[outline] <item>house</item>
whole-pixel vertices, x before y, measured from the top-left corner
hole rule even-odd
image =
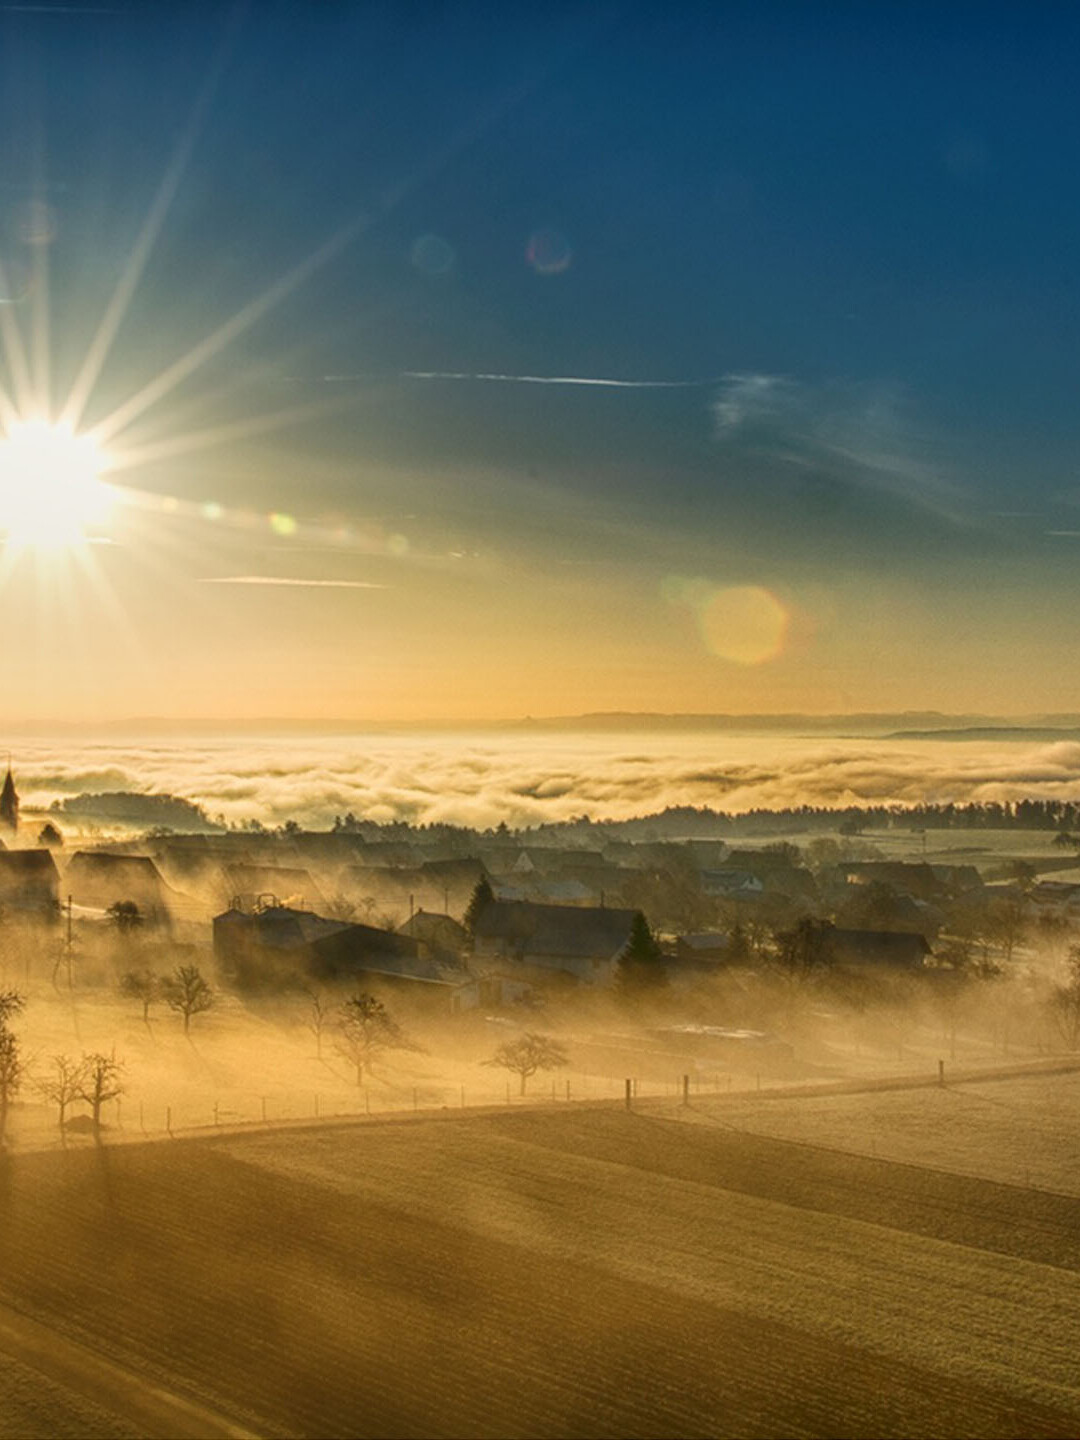
[[[765,887],[761,878],[755,873],[745,870],[731,868],[719,870],[701,870],[701,888],[704,895],[714,898],[733,899],[754,899],[764,893]]]
[[[944,867],[934,867],[924,862],[871,861],[847,863],[835,867],[837,875],[849,886],[880,884],[887,886],[897,893],[930,903],[940,902],[947,897],[947,888],[944,880],[934,871]]]
[[[230,900],[235,897],[241,899],[245,908],[252,909],[258,896],[269,895],[298,904],[300,908],[327,908],[327,901],[310,872],[306,868],[275,865],[259,865],[247,863],[231,863],[223,867],[224,889],[220,898]]]
[[[918,970],[924,967],[926,959],[931,953],[931,947],[923,934],[904,931],[890,931],[835,928],[831,933],[832,952],[835,963],[845,967],[902,970]]]
[[[59,914],[59,875],[52,853],[47,849],[0,850],[0,905],[5,911],[29,918],[34,917],[52,919]]]
[[[616,963],[628,943],[636,910],[561,906],[522,901],[496,900],[482,910],[475,927],[474,962],[478,968],[486,962],[504,965],[509,961],[539,975],[570,977],[587,984],[605,984],[613,982]]]
[[[675,959],[682,967],[710,971],[731,961],[731,940],[729,935],[717,932],[703,932],[677,936],[675,943]]]
[[[341,871],[339,880],[343,893],[351,900],[362,905],[372,898],[379,906],[406,912],[420,908],[446,913],[453,911],[463,915],[479,879],[487,873],[481,861],[474,859],[454,859],[443,861],[429,861],[419,866],[381,869],[364,866],[348,866]]]
[[[143,919],[149,923],[168,923],[171,917],[170,898],[180,899],[165,882],[153,860],[149,856],[111,853],[107,851],[77,851],[72,855],[63,877],[64,888],[75,904],[104,910],[117,903],[131,902],[137,905]]]
[[[468,935],[463,925],[447,915],[420,909],[408,921],[398,927],[397,932],[419,942],[421,950],[444,965],[459,965],[468,944]]]
[[[399,981],[445,981],[445,968],[434,959],[422,955],[418,940],[365,924],[352,924],[281,904],[263,904],[252,909],[233,905],[213,919],[213,948],[222,972],[239,985],[251,989],[300,984],[305,981],[345,981],[351,979],[393,978]],[[454,984],[461,984],[461,976],[456,976]]]

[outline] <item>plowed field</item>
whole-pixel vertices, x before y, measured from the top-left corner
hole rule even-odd
[[[1024,1190],[622,1112],[564,1110],[297,1131],[9,1158],[0,1186],[0,1290],[14,1303],[148,1380],[261,1434],[320,1436],[1068,1436],[1080,1433],[1080,1200],[1040,1205]]]

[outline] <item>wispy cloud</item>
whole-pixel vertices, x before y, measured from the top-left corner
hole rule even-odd
[[[342,579],[311,579],[296,577],[266,576],[257,575],[241,575],[220,577],[204,577],[200,583],[212,584],[258,586],[276,586],[310,588],[366,589],[386,589],[386,585],[376,582]]]
[[[838,383],[811,385],[786,376],[752,372],[725,375],[711,404],[718,439],[722,444],[750,452],[783,467],[827,474],[853,487],[894,497],[955,523],[967,523],[959,487],[926,458],[927,444],[913,432],[904,412],[897,386]]]

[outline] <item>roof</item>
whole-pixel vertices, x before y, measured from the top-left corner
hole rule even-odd
[[[476,923],[476,937],[482,940],[501,941],[523,953],[570,957],[614,956],[626,945],[637,910],[600,907],[575,907],[540,904],[526,901],[494,901],[483,909]]]
[[[450,916],[420,909],[406,922],[397,927],[397,933],[404,935],[431,945],[452,949],[463,947],[467,941],[468,936],[464,927]]]
[[[58,881],[58,871],[52,854],[47,848],[38,849],[8,849],[0,850],[0,883],[25,882],[33,880],[53,882]]]
[[[730,945],[730,937],[726,934],[718,932],[703,932],[679,935],[676,940],[679,945],[691,950],[707,952],[717,950],[726,950]]]
[[[425,860],[420,867],[420,871],[423,876],[445,882],[475,883],[482,877],[488,873],[482,860],[475,857],[435,860]]]
[[[163,904],[170,891],[153,861],[149,856],[116,854],[110,852],[78,851],[71,858],[64,873],[64,885],[71,889],[79,903],[106,905],[118,900],[129,900],[151,906]]]
[[[288,949],[311,945],[317,941],[350,928],[347,923],[321,917],[311,912],[284,906],[270,906],[253,915],[233,907],[214,918],[215,929],[228,925],[237,929],[247,928],[252,931],[258,944],[277,949]]]
[[[323,897],[311,873],[305,868],[268,865],[257,865],[240,862],[223,865],[223,871],[230,890],[237,895],[268,894],[283,898],[298,896],[313,904],[323,903]]]
[[[919,964],[925,956],[931,953],[931,947],[923,934],[909,931],[885,931],[836,928],[832,933],[835,958],[841,963],[865,963],[907,965]]]

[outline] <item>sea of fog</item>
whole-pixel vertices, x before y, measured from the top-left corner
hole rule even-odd
[[[346,812],[374,820],[524,826],[588,815],[596,819],[628,818],[683,804],[732,811],[809,804],[839,807],[850,803],[997,800],[1035,797],[1080,799],[1080,744],[1070,740],[1031,741],[856,738],[768,734],[621,732],[517,732],[220,736],[201,734],[146,738],[19,737],[11,759],[25,810],[45,810],[53,801],[86,792],[136,791],[179,795],[232,823],[256,820],[271,826],[293,818],[305,827],[324,828]]]

